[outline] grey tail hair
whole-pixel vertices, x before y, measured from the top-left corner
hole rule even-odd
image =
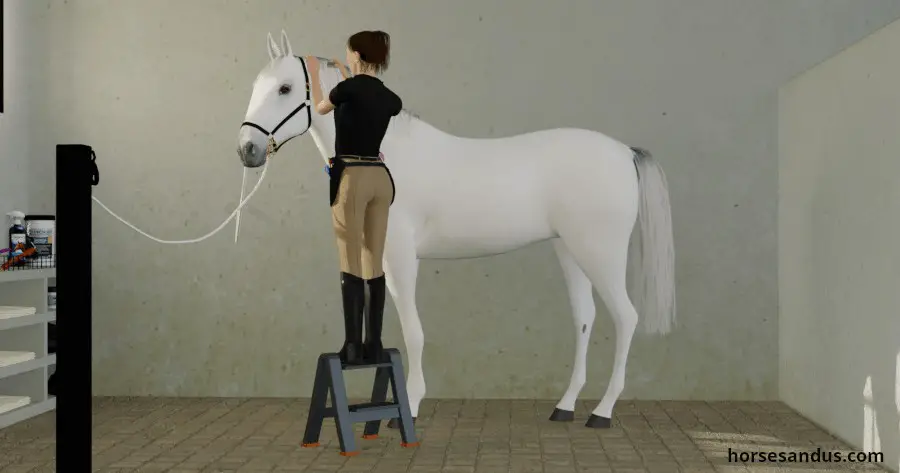
[[[642,312],[646,330],[651,333],[664,334],[670,332],[673,327],[676,314],[674,245],[668,187],[666,177],[661,166],[647,149],[632,147],[633,160],[637,173],[640,192],[639,200],[638,221],[640,228],[636,243],[636,261],[641,277],[635,277],[638,310]]]
[[[638,147],[630,147],[633,153],[633,159],[635,166],[638,166],[638,163],[644,160],[653,159],[652,155],[649,151],[644,148]]]

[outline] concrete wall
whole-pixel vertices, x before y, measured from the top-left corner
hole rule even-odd
[[[885,463],[895,471],[900,469],[900,283],[900,250],[898,246],[900,203],[900,96],[897,92],[900,76],[897,52],[900,47],[900,22],[895,22],[791,81],[780,92],[779,186],[780,396],[789,405],[862,449],[885,452]]]
[[[71,55],[73,44],[70,40],[71,25],[63,17],[67,12],[64,3],[17,0],[4,0],[4,76],[5,112],[0,118],[0,215],[15,209],[34,214],[53,212],[55,205],[55,145],[71,138],[71,99],[75,94],[71,80],[73,69]],[[0,236],[5,240],[8,234],[5,216]]]
[[[127,219],[158,236],[172,239],[198,237],[219,224],[237,202],[241,172],[234,149],[253,79],[266,62],[265,34],[287,29],[296,52],[341,57],[346,36],[362,28],[382,28],[393,34],[394,60],[386,80],[425,121],[452,133],[474,137],[495,137],[552,127],[575,126],[598,130],[653,151],[668,171],[674,210],[680,316],[678,330],[663,340],[638,335],[632,348],[625,397],[677,399],[773,399],[777,393],[776,172],[777,86],[900,15],[896,0],[842,1],[639,0],[554,2],[514,0],[329,1],[119,0],[47,1],[44,30],[54,48],[71,48],[71,58],[47,64],[46,77],[69,77],[73,89],[70,106],[38,123],[59,137],[90,144],[97,150],[103,178],[95,194]],[[164,246],[148,241],[97,209],[94,216],[95,260],[94,390],[99,394],[308,396],[316,354],[337,348],[342,339],[336,259],[326,199],[326,180],[312,140],[304,137],[283,148],[274,171],[243,217],[242,244],[234,247],[230,231],[198,246]],[[560,272],[549,246],[540,245],[499,257],[462,262],[424,262],[418,296],[426,337],[425,360],[429,396],[559,397],[569,380],[574,332]],[[600,398],[612,367],[613,329],[602,309],[595,327],[585,397]],[[403,345],[392,306],[387,316],[386,343]]]
[[[3,87],[5,98],[4,112],[0,119],[0,215],[3,219],[3,224],[0,230],[0,247],[7,248],[8,227],[5,215],[8,211],[17,210],[28,212],[28,186],[29,178],[28,167],[29,145],[28,141],[29,99],[27,83],[31,69],[27,52],[23,46],[27,43],[29,38],[24,5],[18,2],[6,0],[4,4],[3,29],[4,50],[2,56],[4,71]]]

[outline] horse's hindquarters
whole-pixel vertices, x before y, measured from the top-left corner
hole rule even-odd
[[[630,234],[636,220],[638,209],[639,185],[635,167],[630,155],[625,157],[613,156],[594,156],[586,155],[566,158],[566,163],[549,178],[548,216],[556,233],[563,233],[567,230],[580,233],[593,233],[596,238],[600,238],[601,234]]]

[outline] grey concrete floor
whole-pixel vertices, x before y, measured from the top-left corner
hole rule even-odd
[[[96,398],[93,416],[94,472],[399,472],[492,473],[712,472],[885,471],[871,463],[831,462],[757,463],[729,461],[729,453],[817,451],[850,453],[850,448],[780,402],[619,402],[611,429],[596,430],[583,425],[596,401],[579,403],[575,423],[557,423],[546,420],[553,408],[554,401],[502,400],[430,400],[423,403],[416,428],[422,444],[416,448],[401,448],[399,432],[383,428],[381,437],[371,440],[360,439],[361,424],[356,432],[361,455],[349,457],[340,456],[333,421],[326,420],[319,448],[302,448],[300,444],[309,400],[297,399],[118,398]],[[0,431],[0,472],[42,472],[55,470],[55,416],[52,412]]]

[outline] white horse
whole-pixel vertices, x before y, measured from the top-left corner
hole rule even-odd
[[[551,239],[564,273],[574,318],[575,360],[569,386],[551,416],[551,420],[572,421],[576,399],[586,380],[586,357],[595,314],[592,286],[598,292],[613,318],[616,331],[615,359],[608,389],[585,425],[608,428],[615,403],[624,388],[627,357],[639,316],[625,288],[630,235],[639,217],[640,231],[636,255],[643,274],[638,290],[647,330],[653,333],[669,333],[675,317],[674,254],[668,191],[664,172],[647,151],[628,146],[598,132],[579,129],[552,129],[497,139],[470,139],[450,135],[404,112],[393,120],[381,147],[395,182],[396,196],[390,212],[384,262],[387,286],[398,311],[408,359],[408,390],[411,412],[415,417],[426,389],[422,364],[424,337],[415,299],[419,259],[456,259],[495,255]],[[335,131],[332,117],[311,112],[307,64],[303,57],[296,57],[283,30],[280,47],[269,34],[267,44],[271,61],[256,77],[245,120],[239,132],[239,154],[247,168],[265,164],[267,143],[279,147],[289,139],[310,132],[324,160],[332,156]],[[319,75],[324,95],[343,79],[334,61],[320,59]]]

